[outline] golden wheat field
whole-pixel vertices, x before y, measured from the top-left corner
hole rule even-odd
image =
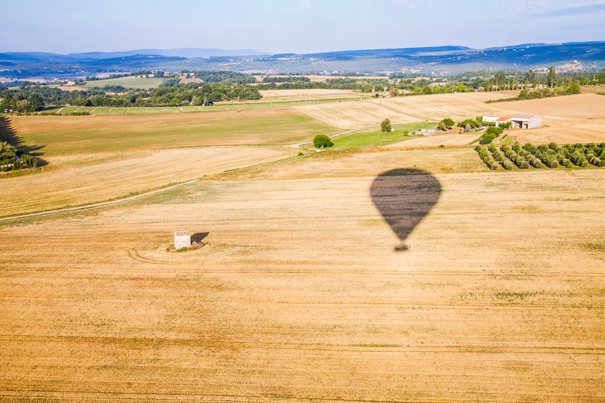
[[[107,118],[108,128],[90,118],[62,117],[56,120],[61,135],[53,137],[52,117],[22,117],[5,126],[50,163],[42,173],[0,180],[0,216],[92,203],[198,178],[194,183],[110,206],[0,221],[0,400],[15,402],[334,402],[601,402],[605,400],[605,214],[605,168],[490,171],[470,144],[479,133],[429,135],[381,147],[325,150],[301,156],[291,142],[352,127],[377,126],[386,116],[395,121],[477,117],[487,111],[508,111],[514,102],[484,104],[488,94],[474,93],[334,103],[256,112],[138,116]],[[575,102],[576,117],[543,114],[543,129],[506,131],[508,135],[534,142],[605,139],[601,118],[586,117],[582,102]],[[189,231],[200,244],[190,251],[170,252],[175,231]],[[265,143],[262,147],[216,145],[252,142]],[[532,101],[531,108],[547,108],[544,103]]]
[[[204,147],[202,148],[180,148],[124,153],[102,153],[50,158],[51,169],[47,173],[2,179],[0,197],[0,217],[74,206],[108,200],[155,189],[172,183],[181,182],[224,171],[270,161],[295,155],[293,148]],[[36,191],[23,191],[27,189]]]
[[[206,181],[117,207],[4,224],[0,227],[2,261],[0,335],[0,396],[10,401],[257,401],[412,402],[443,401],[594,402],[603,401],[605,286],[602,201],[604,170],[460,173],[428,175],[409,170],[398,176],[378,176],[374,170],[324,178],[311,159],[297,167],[308,179],[229,179]],[[203,237],[203,248],[179,254],[165,252],[175,230],[188,230]],[[369,167],[382,163],[379,169],[413,168],[393,150],[362,155]],[[398,214],[403,220],[395,224],[389,225]],[[421,222],[415,214],[429,212]]]
[[[398,111],[389,107],[384,106],[377,102],[363,101],[359,100],[355,101],[298,106],[293,109],[308,115],[316,120],[328,125],[337,127],[343,129],[356,129],[379,125],[382,120],[386,118],[390,119],[393,124],[397,124],[417,122],[422,120]]]

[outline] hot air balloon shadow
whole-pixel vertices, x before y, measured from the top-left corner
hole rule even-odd
[[[432,175],[424,171],[415,169],[395,169],[380,174],[373,182],[371,188],[371,195],[373,203],[402,243],[400,246],[395,247],[395,251],[401,252],[409,249],[405,242],[408,237],[412,232],[429,213],[440,197],[442,188],[438,180]]]

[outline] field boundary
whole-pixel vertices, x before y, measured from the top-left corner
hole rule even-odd
[[[0,221],[6,221],[16,219],[45,215],[73,211],[81,210],[105,206],[124,202],[159,193],[196,182],[200,180],[199,178],[193,180],[174,185],[164,188],[117,200],[98,203],[83,206],[66,208],[42,212],[23,214],[23,215],[4,217],[0,218]]]

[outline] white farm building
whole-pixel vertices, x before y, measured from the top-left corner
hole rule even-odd
[[[540,128],[542,125],[541,117],[535,115],[527,114],[504,115],[492,114],[487,114],[482,117],[483,122],[487,122],[494,123],[498,126],[502,123],[511,122],[513,128],[528,129]]]

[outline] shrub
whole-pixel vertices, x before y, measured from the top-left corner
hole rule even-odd
[[[571,160],[567,159],[564,159],[563,162],[563,166],[568,167],[570,167],[572,164]]]
[[[319,148],[321,148],[330,147],[334,145],[329,137],[325,135],[317,135],[313,140],[314,147]]]
[[[553,150],[556,151],[558,151],[559,148],[557,143],[556,142],[552,142],[550,143],[549,143],[548,147]]]
[[[381,131],[384,132],[391,132],[392,128],[390,120],[387,118],[381,122]]]
[[[491,168],[493,170],[498,170],[502,167],[501,166],[499,163],[495,162],[491,165],[490,169]]]
[[[503,133],[504,130],[502,128],[498,127],[491,127],[487,129],[486,134],[494,134],[495,136],[496,137]]]
[[[496,135],[494,134],[489,134],[485,133],[487,134],[483,134],[480,139],[480,144],[485,144],[483,145],[490,144],[496,137]]]
[[[441,120],[438,125],[439,129],[446,131],[452,128],[455,124],[455,123],[452,119],[448,118]]]
[[[512,170],[514,166],[513,165],[510,161],[505,161],[504,164],[504,168],[507,170]]]
[[[519,163],[519,167],[522,169],[528,169],[530,167],[529,163],[525,160],[524,160]]]
[[[559,167],[559,163],[558,162],[553,160],[550,164],[549,167],[553,169],[557,168]]]
[[[584,160],[583,161],[581,165],[583,167],[588,167],[589,164],[588,161]]]

